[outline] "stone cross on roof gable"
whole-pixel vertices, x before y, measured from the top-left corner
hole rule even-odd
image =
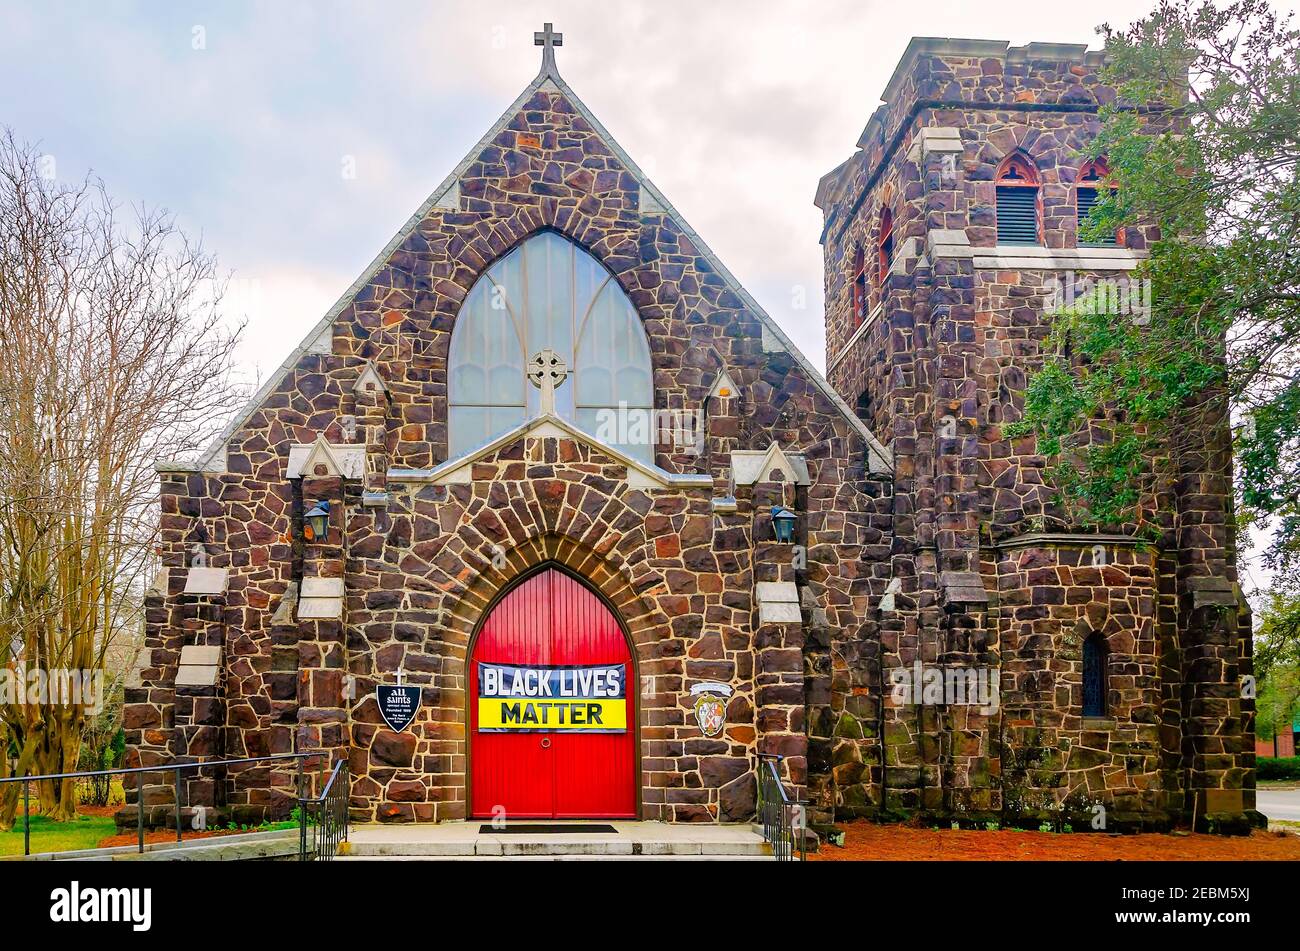
[[[554,47],[563,45],[563,34],[554,31],[552,23],[546,22],[543,31],[535,32],[534,37],[534,45],[543,47],[543,54],[542,71],[555,70],[556,66],[554,55]]]

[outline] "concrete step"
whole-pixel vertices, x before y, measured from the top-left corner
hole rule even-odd
[[[431,857],[600,856],[621,857],[740,856],[769,857],[771,849],[763,840],[738,842],[634,841],[595,836],[581,839],[556,835],[543,838],[512,836],[504,842],[504,837],[479,837],[473,840],[416,840],[375,842],[351,838],[346,853],[352,857],[394,857],[398,856]]]
[[[714,861],[773,862],[775,857],[769,855],[730,855],[724,854],[712,855],[690,854],[654,855],[610,855],[578,854],[564,855],[551,855],[398,855],[339,855],[333,861],[359,862],[466,861],[629,861],[643,862],[664,861]]]
[[[427,825],[366,825],[353,827],[343,853],[349,858],[511,858],[515,857],[630,858],[718,857],[766,859],[771,857],[771,847],[747,825],[700,825],[613,821],[614,833],[559,833],[545,834],[480,832],[480,821]]]

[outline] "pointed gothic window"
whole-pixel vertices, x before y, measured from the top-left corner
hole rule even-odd
[[[1112,232],[1086,241],[1083,237],[1084,228],[1093,208],[1103,196],[1105,191],[1113,191],[1113,187],[1108,183],[1109,169],[1104,159],[1095,159],[1087,162],[1080,170],[1076,183],[1076,198],[1078,246],[1083,247],[1102,247],[1115,246],[1119,243],[1117,234]]]
[[[529,358],[544,349],[553,350],[567,364],[569,375],[555,390],[556,413],[590,434],[645,463],[653,462],[653,374],[648,343],[639,315],[612,274],[584,250],[556,233],[544,232],[526,240],[488,268],[467,295],[454,325],[448,362],[449,458],[459,457],[540,413],[540,391],[525,379]]]
[[[999,245],[1035,245],[1041,243],[1041,211],[1038,173],[1031,161],[1023,153],[1015,152],[1005,158],[995,174],[996,204],[996,240]]]
[[[1100,633],[1093,632],[1084,640],[1082,654],[1083,698],[1082,715],[1086,717],[1102,717],[1107,715],[1106,658],[1106,647]]]

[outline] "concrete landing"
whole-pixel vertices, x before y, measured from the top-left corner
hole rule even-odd
[[[481,820],[433,824],[371,825],[352,825],[343,856],[352,859],[407,858],[484,859],[522,858],[581,859],[586,858],[771,859],[771,849],[750,825],[701,825],[627,821],[610,821],[615,833],[551,833],[543,834],[479,832]]]

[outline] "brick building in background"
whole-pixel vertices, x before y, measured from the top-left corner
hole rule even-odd
[[[1263,758],[1283,758],[1296,756],[1295,735],[1300,724],[1300,716],[1294,723],[1279,724],[1273,738],[1269,740],[1256,739],[1256,756]]]
[[[1122,246],[1076,247],[1079,154],[1107,94],[1084,47],[914,40],[851,159],[823,180],[828,383],[739,284],[558,75],[548,28],[540,74],[437,189],[200,461],[161,465],[164,570],[148,600],[148,645],[124,715],[132,766],[320,748],[351,762],[353,818],[420,822],[482,816],[627,816],[674,821],[744,821],[754,814],[757,754],[779,754],[782,776],[823,818],[920,812],[983,821],[1107,813],[1111,829],[1207,815],[1220,829],[1243,826],[1253,813],[1252,713],[1237,684],[1250,662],[1232,564],[1226,443],[1211,472],[1190,468],[1164,486],[1157,544],[1057,525],[1034,446],[1002,440],[1046,331],[1042,291],[1065,268],[1126,275],[1148,236],[1126,232]],[[614,668],[625,680],[601,732],[494,723],[496,676],[566,677]],[[215,807],[245,821],[291,809],[293,773],[260,766],[190,780],[183,805]],[[411,726],[397,730],[380,714],[374,691],[400,674],[422,697]],[[145,780],[144,802],[169,817],[171,787]],[[319,501],[329,502],[324,536],[304,531]],[[970,694],[927,693],[933,671]]]

